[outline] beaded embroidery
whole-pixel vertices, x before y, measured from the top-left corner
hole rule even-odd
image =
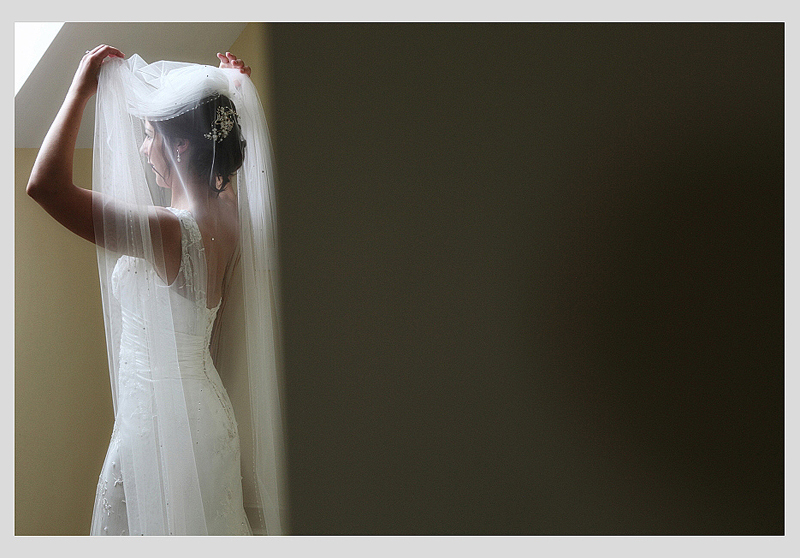
[[[234,117],[238,117],[237,113],[229,107],[218,107],[216,113],[216,118],[212,125],[212,130],[204,135],[207,139],[211,139],[218,143],[225,139],[233,128],[235,123]]]

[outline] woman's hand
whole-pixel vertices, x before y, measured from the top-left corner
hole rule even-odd
[[[108,45],[99,45],[85,54],[81,61],[73,79],[70,90],[82,98],[87,99],[96,93],[98,85],[98,78],[101,66],[104,60],[109,56],[124,58],[124,54],[119,50]]]
[[[226,54],[217,53],[220,63],[219,67],[225,69],[237,69],[248,76],[251,76],[251,68],[245,65],[243,61],[237,58],[229,52],[224,53]]]

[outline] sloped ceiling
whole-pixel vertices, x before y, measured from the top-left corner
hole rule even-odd
[[[151,22],[133,23],[71,23],[67,22],[62,28],[30,76],[15,97],[15,147],[39,148],[63,101],[79,62],[86,50],[101,44],[110,44],[120,49],[127,56],[138,54],[146,61],[170,60],[217,65],[216,53],[229,50],[247,24],[243,23],[155,23]],[[94,103],[92,99],[87,105],[77,142],[77,148],[91,148],[93,140],[94,120]]]

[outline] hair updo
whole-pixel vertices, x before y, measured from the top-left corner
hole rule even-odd
[[[197,107],[171,119],[151,122],[154,128],[164,139],[162,145],[164,149],[182,139],[189,141],[189,149],[181,156],[187,161],[189,171],[196,179],[206,179],[211,190],[217,194],[221,193],[230,182],[230,177],[242,166],[244,158],[245,141],[242,137],[237,114],[232,116],[233,126],[225,137],[217,141],[209,136],[214,131],[218,108],[235,110],[235,105],[228,97],[219,94],[204,98],[198,103]],[[218,180],[222,180],[218,188]]]

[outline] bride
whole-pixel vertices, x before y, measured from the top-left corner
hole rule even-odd
[[[286,511],[279,373],[279,330],[274,192],[269,137],[261,105],[245,64],[230,53],[218,54],[220,67],[170,62],[147,64],[135,54],[128,59],[115,47],[100,45],[84,55],[64,102],[46,136],[31,173],[26,192],[63,226],[97,245],[115,420],[108,452],[99,480],[91,529],[92,535],[224,535],[285,532]],[[97,93],[92,191],[72,184],[72,158],[85,105]],[[243,392],[242,397],[230,398],[221,380]]]

